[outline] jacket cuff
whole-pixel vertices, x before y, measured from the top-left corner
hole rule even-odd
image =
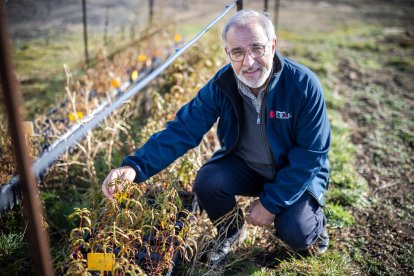
[[[135,183],[140,183],[146,180],[147,179],[144,179],[142,170],[141,169],[137,164],[137,163],[130,160],[129,156],[124,159],[123,160],[121,164],[121,168],[123,166],[128,166],[134,169],[136,173],[136,176],[134,180]]]
[[[270,212],[276,215],[282,211],[281,208],[280,208],[274,204],[271,203],[272,200],[269,197],[265,192],[262,192],[260,195],[259,199],[262,205]]]

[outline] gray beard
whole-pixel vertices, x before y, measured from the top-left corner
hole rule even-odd
[[[266,72],[261,65],[260,69],[262,73],[260,79],[255,81],[255,83],[253,83],[250,81],[244,78],[243,74],[243,70],[241,70],[239,74],[236,74],[237,78],[247,86],[251,88],[258,88],[264,85],[272,72],[273,60],[272,63],[268,70]]]

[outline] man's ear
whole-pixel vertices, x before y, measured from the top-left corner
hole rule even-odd
[[[275,35],[274,39],[273,37],[272,46],[272,50],[273,54],[274,54],[277,48],[277,36]]]

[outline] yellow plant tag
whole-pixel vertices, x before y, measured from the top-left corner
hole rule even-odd
[[[87,256],[87,260],[88,270],[93,271],[100,271],[102,276],[104,271],[113,271],[113,269],[115,262],[115,255],[112,253],[88,253]]]
[[[138,62],[144,62],[149,58],[144,54],[140,54],[137,58]]]
[[[175,42],[180,42],[182,40],[182,36],[179,34],[175,34],[174,38]]]
[[[69,120],[72,122],[76,121],[76,118],[75,113],[70,113],[69,116]],[[84,116],[83,112],[79,112],[81,111],[77,112],[76,113],[77,117],[80,119],[82,119]]]
[[[131,80],[134,81],[138,78],[138,72],[139,71],[135,70],[131,73]]]
[[[119,88],[120,86],[120,81],[117,79],[112,79],[110,82],[111,86],[115,88]]]

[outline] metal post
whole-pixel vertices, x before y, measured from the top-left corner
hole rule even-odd
[[[86,0],[82,0],[82,7],[83,21],[83,25],[84,43],[85,57],[85,61],[88,66],[89,62],[88,47],[87,23],[87,15]]]
[[[267,12],[268,12],[268,0],[264,0],[264,11]]]
[[[243,9],[243,0],[238,0],[236,1],[237,7],[237,11],[239,11]]]
[[[278,29],[279,11],[280,4],[280,0],[275,0],[274,13],[274,18],[273,23],[275,26],[276,30]]]
[[[14,70],[11,59],[12,54],[10,50],[6,13],[5,1],[0,1],[0,77],[2,85],[8,117],[10,131],[14,147],[17,164],[18,172],[20,176],[20,187],[23,197],[23,202],[24,212],[28,222],[28,228],[29,242],[35,265],[35,274],[40,275],[53,276],[53,270],[51,260],[50,247],[46,231],[42,227],[43,211],[38,196],[38,189],[35,177],[32,172],[31,163],[26,154],[27,153],[23,129],[20,117],[21,97],[18,89]]]
[[[149,0],[149,24],[151,25],[153,21],[154,9],[154,1],[156,0]]]

